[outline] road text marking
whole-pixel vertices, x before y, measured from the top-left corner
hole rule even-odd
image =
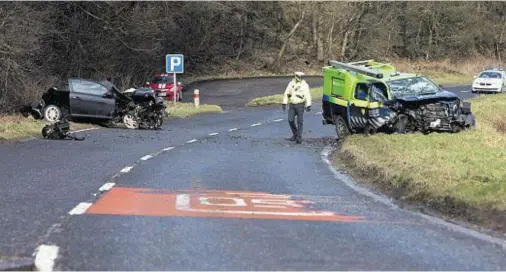
[[[330,211],[314,209],[311,205],[315,203],[309,200],[295,199],[289,195],[277,195],[261,192],[249,192],[202,190],[194,191],[190,190],[180,191],[174,191],[159,189],[114,187],[87,210],[86,214],[131,215],[144,216],[169,216],[212,217],[258,219],[297,220],[342,222],[357,222],[366,220],[362,216],[345,215]]]
[[[83,202],[81,203],[80,203],[69,212],[70,215],[77,215],[85,213],[87,209],[91,207],[92,205],[92,203],[89,203]]]
[[[53,271],[54,261],[57,258],[59,249],[58,246],[52,245],[40,245],[37,249],[37,251],[34,263],[37,271]]]

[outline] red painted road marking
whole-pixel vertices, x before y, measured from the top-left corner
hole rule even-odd
[[[316,210],[310,207],[311,201],[292,199],[290,195],[277,195],[260,192],[218,191],[212,190],[200,191],[171,191],[160,189],[114,187],[87,210],[86,214],[131,215],[148,216],[182,216],[205,217],[217,217],[255,219],[274,219],[320,221],[349,222],[365,221],[364,217],[358,216],[343,215],[330,211]]]

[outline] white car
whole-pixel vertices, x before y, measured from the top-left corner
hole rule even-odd
[[[474,78],[472,85],[472,93],[483,92],[493,92],[500,93],[506,90],[506,74],[503,68],[486,68],[476,76]]]

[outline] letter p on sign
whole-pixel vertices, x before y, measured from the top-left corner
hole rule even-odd
[[[166,56],[166,72],[169,73],[174,73],[179,74],[184,73],[184,56],[181,54],[169,54],[167,55]]]

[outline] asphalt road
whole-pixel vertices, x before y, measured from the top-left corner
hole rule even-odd
[[[287,79],[269,79],[269,92],[262,80],[244,80],[245,89],[240,89],[236,81],[211,82],[201,88],[201,103],[219,103],[231,110],[222,114],[168,121],[161,131],[134,131],[119,129],[101,129],[87,132],[88,138],[82,142],[34,140],[15,144],[0,144],[0,208],[0,267],[8,261],[29,259],[39,245],[44,245],[36,254],[39,267],[52,267],[61,270],[361,270],[506,270],[505,249],[495,244],[434,222],[421,216],[386,205],[351,189],[331,172],[321,157],[320,151],[333,139],[334,130],[328,126],[322,126],[318,103],[307,116],[305,123],[305,143],[297,146],[283,138],[290,136],[285,113],[276,108],[251,109],[239,107],[247,102],[252,93],[273,94],[283,90]],[[463,99],[470,95],[465,88],[454,88]],[[226,95],[238,89],[236,95]]]

